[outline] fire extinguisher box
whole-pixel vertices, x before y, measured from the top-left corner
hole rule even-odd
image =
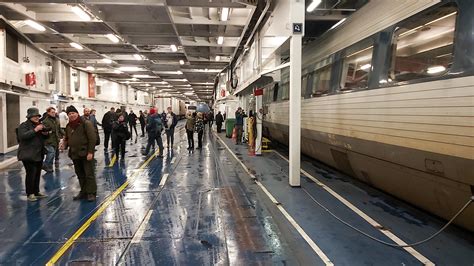
[[[36,77],[34,72],[30,72],[32,73],[27,73],[25,76],[26,86],[35,86],[36,84]]]

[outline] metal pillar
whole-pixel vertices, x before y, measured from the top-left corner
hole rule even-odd
[[[290,42],[290,84],[289,123],[289,185],[294,187],[296,186],[300,186],[300,181],[301,135],[301,75],[302,53],[302,43],[305,9],[305,1],[297,0],[292,0],[290,4],[290,22],[292,26],[292,34]]]
[[[255,107],[256,113],[255,112],[256,122],[256,129],[257,133],[255,141],[255,155],[260,156],[262,153],[262,133],[263,113],[263,89],[259,89],[254,90],[254,94],[256,99],[256,109]]]

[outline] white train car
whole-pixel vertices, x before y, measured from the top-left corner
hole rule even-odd
[[[443,1],[371,1],[351,17],[342,26],[331,31],[303,50],[302,92],[302,152],[369,184],[446,219],[450,219],[469,199],[474,193],[474,76],[474,2],[469,0]],[[263,131],[271,138],[287,144],[288,138],[289,110],[287,73],[282,72],[281,80],[267,85],[264,94],[266,114]],[[454,222],[470,231],[474,230],[474,204],[470,205]]]

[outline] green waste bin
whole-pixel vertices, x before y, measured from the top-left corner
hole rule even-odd
[[[235,119],[233,118],[229,118],[225,120],[226,137],[231,138],[232,136],[233,129],[235,124]]]

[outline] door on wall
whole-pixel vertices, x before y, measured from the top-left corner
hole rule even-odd
[[[17,142],[15,129],[19,126],[20,122],[20,96],[11,94],[6,94],[6,110],[7,132],[7,148],[13,147],[18,144]]]

